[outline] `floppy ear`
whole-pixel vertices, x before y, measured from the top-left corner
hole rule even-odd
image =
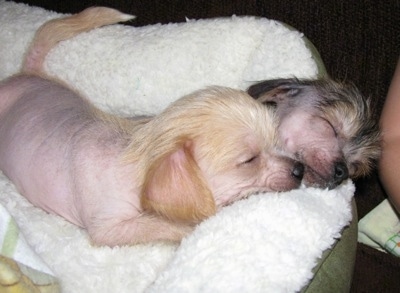
[[[146,176],[141,199],[143,209],[151,211],[175,221],[198,222],[216,214],[216,205],[212,194],[202,175],[200,170],[191,153],[190,148],[184,145],[157,161],[149,170]]]
[[[304,82],[302,82],[297,79],[293,78],[294,79],[280,79],[266,80],[255,84],[249,87],[247,91],[250,96],[262,103],[274,103],[278,105],[286,101],[287,97],[288,98],[294,97],[299,94],[300,90],[304,87]]]

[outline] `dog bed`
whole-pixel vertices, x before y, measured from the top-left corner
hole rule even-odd
[[[24,292],[172,292],[322,292],[339,292],[348,291],[354,262],[356,239],[355,211],[353,198],[354,185],[349,179],[334,190],[303,188],[283,193],[267,193],[254,195],[233,204],[202,223],[179,246],[163,243],[118,247],[92,247],[84,231],[56,216],[34,207],[18,193],[4,175],[0,174],[0,289]],[[180,96],[209,85],[221,85],[244,89],[258,80],[280,77],[314,78],[326,74],[317,52],[301,33],[279,22],[262,18],[231,16],[233,17],[199,20],[188,20],[184,23],[141,27],[114,25],[94,30],[59,44],[47,57],[45,67],[48,74],[56,76],[81,92],[102,109],[123,115],[156,114]],[[39,8],[0,0],[0,80],[18,72],[24,53],[36,30],[43,22],[62,15]]]

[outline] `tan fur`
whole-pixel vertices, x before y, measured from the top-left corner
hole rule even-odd
[[[210,189],[191,153],[186,146],[181,146],[182,158],[171,158],[170,154],[155,162],[149,167],[142,190],[141,204],[143,209],[157,213],[171,220],[179,221],[196,222],[203,220],[216,213],[216,206]],[[180,162],[172,162],[173,159]]]

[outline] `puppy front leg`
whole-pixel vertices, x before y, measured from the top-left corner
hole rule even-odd
[[[185,224],[176,222],[169,221],[160,217],[148,214],[142,214],[138,217],[126,220],[111,220],[97,224],[90,225],[87,229],[91,239],[94,245],[104,245],[112,247],[119,245],[129,245],[159,241],[180,242],[183,238],[194,230],[194,225]]]

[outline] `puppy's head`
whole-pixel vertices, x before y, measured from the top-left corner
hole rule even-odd
[[[280,139],[286,151],[291,152],[294,158],[305,164],[304,183],[309,186],[333,188],[349,177],[356,178],[368,174],[380,153],[380,135],[377,121],[372,112],[369,100],[365,99],[353,85],[347,85],[329,80],[312,80],[281,79],[261,82],[250,87],[247,93],[262,103],[275,108],[279,121],[278,131]]]
[[[197,222],[208,217],[216,212],[217,208],[226,205],[251,193],[262,191],[284,191],[299,187],[303,173],[303,166],[286,156],[279,150],[273,111],[268,111],[244,92],[226,88],[215,87],[196,92],[177,101],[143,127],[148,130],[140,129],[149,135],[142,144],[140,153],[131,144],[131,155],[145,157],[146,163],[142,191],[141,203],[144,209],[160,214],[173,220]]]

